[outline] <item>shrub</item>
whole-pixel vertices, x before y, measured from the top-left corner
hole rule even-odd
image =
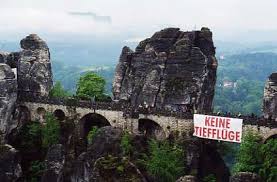
[[[216,182],[216,178],[214,174],[209,174],[209,175],[204,177],[203,180],[203,182]]]
[[[276,139],[271,139],[269,140],[264,144],[261,143],[261,137],[255,133],[251,132],[248,132],[243,139],[240,148],[239,152],[237,156],[237,162],[235,165],[234,171],[237,172],[246,172],[244,171],[252,172],[256,173],[260,175],[264,181],[269,182],[273,182],[277,181],[277,141]]]
[[[266,142],[268,143],[263,144],[261,148],[263,159],[262,167],[259,172],[260,176],[267,182],[273,182],[277,181],[277,139],[271,139]]]
[[[130,135],[127,131],[125,131],[121,139],[121,143],[120,145],[122,149],[123,153],[125,156],[129,156],[131,154],[132,150],[131,140]]]
[[[92,144],[93,140],[93,139],[99,131],[99,128],[97,126],[93,126],[91,130],[89,132],[87,136],[87,138],[88,144]]]
[[[180,176],[184,173],[184,168],[185,170],[183,159],[184,161],[184,152],[182,148],[180,146],[176,145],[170,145],[167,141],[159,142],[158,142],[154,140],[150,140],[149,145],[150,156],[148,158],[146,155],[144,160],[143,158],[143,162],[146,167],[147,171],[158,181],[174,181]]]
[[[42,146],[46,148],[47,148],[54,144],[57,144],[59,140],[60,132],[60,125],[56,119],[52,114],[48,113],[47,112],[45,119],[46,123],[42,128]]]
[[[236,163],[234,168],[234,172],[244,172],[248,171],[249,172],[253,172],[258,174],[262,164],[261,142],[261,138],[258,134],[251,131],[250,131],[245,134],[245,135],[242,140],[239,151],[236,158]]]
[[[37,160],[36,161],[32,161],[31,164],[29,171],[30,171],[31,177],[30,175],[30,180],[31,182],[35,182],[40,181],[40,179],[45,169],[45,163]]]
[[[64,89],[61,83],[62,82],[57,81],[53,87],[50,91],[49,93],[50,97],[65,98],[70,96],[70,93],[69,93],[65,90]]]

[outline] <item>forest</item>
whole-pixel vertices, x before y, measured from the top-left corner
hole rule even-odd
[[[246,114],[253,114],[259,115],[261,114],[264,85],[269,75],[273,72],[277,70],[277,54],[271,53],[243,53],[241,54],[237,54],[225,56],[224,58],[218,58],[217,80],[214,101],[214,112],[226,112]],[[106,80],[106,86],[105,90],[106,94],[112,95],[111,94],[115,65],[99,66],[72,66],[66,65],[61,62],[54,60],[53,63],[53,69],[54,79],[61,82],[64,88],[72,94],[76,92],[76,84],[79,77],[89,71],[95,72],[101,76]]]

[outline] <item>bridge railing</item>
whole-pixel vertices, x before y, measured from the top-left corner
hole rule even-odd
[[[125,117],[138,118],[140,114],[147,114],[147,115],[151,114],[160,116],[173,117],[184,119],[193,119],[193,113],[191,112],[174,111],[158,108],[146,108],[142,107],[134,108],[125,102],[117,102],[113,101],[109,102],[92,102],[88,100],[81,100],[74,98],[57,98],[35,95],[28,93],[21,93],[18,98],[19,102],[27,102],[40,103],[57,105],[61,105],[71,107],[76,107],[89,108],[97,110],[100,109],[107,110],[122,111]],[[265,126],[273,128],[277,128],[277,123],[273,120],[266,119],[262,117],[258,117],[254,115],[236,115],[228,113],[220,113],[222,114],[214,113],[207,113],[207,114],[216,116],[229,117],[239,118],[243,119],[243,123],[246,124],[252,125]]]

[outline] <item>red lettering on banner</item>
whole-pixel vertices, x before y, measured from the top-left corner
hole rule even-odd
[[[227,130],[222,130],[222,139],[227,139],[228,135],[227,137]]]
[[[203,128],[203,137],[206,137],[206,132],[207,128]]]
[[[194,127],[195,135],[198,135],[198,131],[199,127]]]
[[[209,121],[210,119],[211,118],[206,116],[205,119],[205,126],[210,126]]]
[[[213,129],[212,136],[212,138],[215,138],[216,133],[216,129]]]
[[[208,137],[210,137],[211,133],[211,131],[214,129],[208,128]]]
[[[223,123],[225,123],[225,119],[223,118],[219,118],[219,127],[223,127],[223,129],[225,124]]]
[[[234,140],[235,136],[234,137],[234,132],[232,131],[230,131],[228,135],[228,139],[232,141]]]
[[[226,120],[226,128],[230,128],[230,120],[232,119],[228,118]]]
[[[239,143],[240,139],[240,132],[236,132],[236,141],[238,141]]]
[[[211,119],[211,123],[210,121],[212,127],[214,127],[215,118],[213,116]]]

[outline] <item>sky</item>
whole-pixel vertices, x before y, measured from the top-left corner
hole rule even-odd
[[[36,33],[40,35],[46,36],[50,39],[56,39],[65,37],[88,38],[96,37],[100,39],[109,39],[113,38],[123,39],[127,42],[135,42],[144,38],[151,36],[154,32],[167,27],[178,27],[184,30],[190,30],[199,29],[204,26],[210,28],[214,33],[214,37],[220,40],[231,41],[234,39],[241,39],[257,41],[262,41],[277,40],[277,0],[0,0],[0,39],[12,39],[21,38],[27,34],[32,33]]]

